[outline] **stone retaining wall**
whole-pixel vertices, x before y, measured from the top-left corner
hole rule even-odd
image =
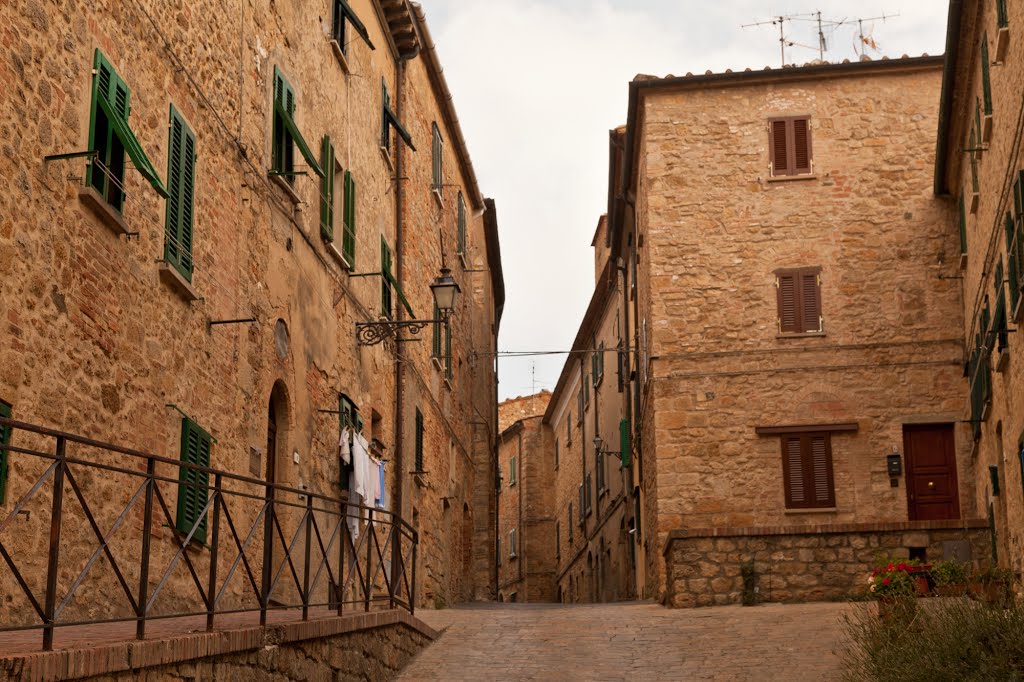
[[[864,524],[841,524],[799,527],[761,527],[692,529],[671,531],[666,545],[665,554],[668,583],[666,602],[671,607],[709,606],[740,603],[742,594],[741,564],[753,560],[758,601],[794,602],[839,600],[864,593],[867,577],[878,555],[908,558],[911,549],[925,549],[927,560],[934,561],[953,555],[975,561],[988,559],[991,550],[988,526],[984,520],[967,521],[912,522]]]

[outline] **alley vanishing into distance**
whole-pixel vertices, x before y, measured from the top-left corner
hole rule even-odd
[[[839,659],[835,652],[842,640],[841,616],[861,607],[851,604],[822,603],[795,605],[764,605],[752,608],[734,606],[703,609],[670,610],[653,603],[622,603],[597,605],[491,604],[419,613],[421,618],[444,634],[412,661],[399,678],[403,682],[474,680],[758,680],[830,680],[839,677]]]

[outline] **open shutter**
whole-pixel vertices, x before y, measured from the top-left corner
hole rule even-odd
[[[334,236],[334,192],[336,163],[334,149],[329,136],[325,136],[322,141],[321,157],[324,173],[321,179],[320,192],[321,197],[320,228],[322,238],[329,242],[333,242]]]
[[[5,448],[0,447],[0,504],[4,504],[6,497],[6,489],[9,471],[9,457],[8,452]],[[0,446],[8,445],[10,444],[12,431],[11,427],[4,425],[0,425]],[[0,401],[0,417],[10,419],[12,416],[12,410],[11,405]]]
[[[452,338],[451,326],[449,322],[444,325],[445,345],[445,378],[449,380],[453,378]]]
[[[782,446],[784,470],[785,488],[787,507],[801,507],[806,506],[808,496],[805,488],[801,438],[797,436],[783,436],[782,441]]]
[[[812,169],[810,122],[808,118],[797,118],[792,120],[793,157],[792,164],[793,174],[809,174]]]
[[[421,411],[417,409],[415,415],[415,464],[417,472],[424,472],[424,419]]]
[[[463,194],[460,190],[458,194],[457,205],[458,235],[457,250],[459,254],[465,255],[467,242],[467,217],[466,206]]]
[[[432,357],[440,359],[442,356],[442,322],[432,322]],[[432,320],[440,320],[440,311],[435,301]]]
[[[984,114],[990,117],[993,113],[993,109],[992,94],[990,76],[990,66],[987,35],[987,32],[982,34],[981,45],[982,87],[983,91]]]
[[[806,437],[810,449],[809,458],[810,479],[812,486],[814,507],[834,507],[834,490],[832,476],[832,470],[830,446],[830,439],[825,435],[812,435]]]
[[[165,245],[165,261],[174,266],[182,276],[191,281],[193,269],[193,257],[192,253],[193,239],[194,191],[196,151],[195,135],[172,104],[169,115],[168,198],[166,204]]]
[[[1010,305],[1011,311],[1016,310],[1020,295],[1020,281],[1019,277],[1021,264],[1019,260],[1019,245],[1016,234],[1016,226],[1011,212],[1007,211],[1005,217],[1005,231],[1006,249],[1008,257],[1008,279],[1010,295]]]
[[[343,255],[349,267],[355,268],[356,236],[356,183],[350,171],[344,171],[344,224],[343,247]]]
[[[621,419],[619,425],[621,463],[623,468],[631,466],[631,447],[629,421],[626,419]]]
[[[801,332],[822,332],[819,277],[817,273],[809,272],[803,272],[799,274],[800,282],[800,298],[802,325]]]
[[[346,0],[335,0],[335,7],[336,15],[339,14],[346,18],[352,25],[355,30],[363,39],[371,50],[376,50],[369,36],[367,29]]]
[[[777,275],[777,292],[779,328],[780,333],[797,333],[802,331],[802,327],[798,305],[797,280],[797,273],[784,273]]]
[[[773,176],[783,176],[791,174],[790,168],[787,137],[787,121],[783,119],[771,121],[769,125],[770,129],[770,154]]]
[[[391,275],[392,261],[390,248],[382,236],[381,243],[381,293],[382,315],[390,319],[393,315],[392,298],[392,279]]]
[[[208,501],[208,474],[188,467],[180,467],[176,529],[184,536],[189,535],[195,526],[193,540],[200,543],[206,543],[207,520],[204,511]],[[209,468],[212,437],[187,417],[182,419],[181,449],[180,460],[185,463]]]

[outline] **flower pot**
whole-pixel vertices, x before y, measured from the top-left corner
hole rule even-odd
[[[958,584],[946,584],[936,586],[935,590],[936,596],[943,597],[961,597],[965,595],[967,591],[967,585],[963,583]]]
[[[919,596],[927,596],[930,591],[929,580],[927,575],[918,574],[913,576],[914,580],[916,594]]]

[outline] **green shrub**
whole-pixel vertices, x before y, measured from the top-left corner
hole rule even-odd
[[[930,572],[936,586],[957,585],[964,584],[967,579],[967,566],[953,559],[936,562]]]
[[[845,649],[839,652],[844,666],[844,678],[850,682],[923,682],[1011,680],[1024,680],[1024,608],[1016,604],[1007,609],[993,609],[964,598],[943,600],[924,600],[912,620],[879,618],[877,609],[863,605],[844,618],[847,641]]]

